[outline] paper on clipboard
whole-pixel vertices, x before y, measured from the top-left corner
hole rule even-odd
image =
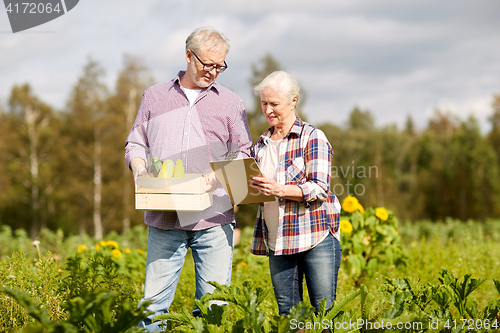
[[[267,196],[254,189],[249,186],[249,180],[254,176],[262,176],[263,174],[260,170],[254,158],[245,158],[225,161],[210,162],[212,168],[221,184],[228,194],[231,201],[234,205],[248,204],[253,203],[267,202],[276,200],[274,196]]]

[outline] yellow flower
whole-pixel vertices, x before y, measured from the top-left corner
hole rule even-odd
[[[80,245],[77,250],[77,254],[78,252],[79,254],[84,252],[86,249],[87,248],[86,245]]]
[[[112,240],[110,240],[106,242],[106,246],[112,246],[116,249],[120,248],[119,247],[118,243]]]
[[[102,240],[99,242],[100,246],[106,246],[106,242],[103,240]]]
[[[246,268],[248,267],[247,263],[243,262],[239,262],[236,266],[238,269],[238,267],[242,267]]]
[[[343,201],[342,205],[342,209],[347,212],[351,213],[356,211],[359,204],[358,199],[354,197],[349,195]]]
[[[131,251],[130,248],[126,248],[125,247],[124,252],[128,254],[132,252]]]
[[[98,251],[99,251],[100,247],[100,245],[98,244],[95,245],[95,250]]]
[[[362,213],[364,213],[364,209],[362,205],[359,203],[358,204],[356,207],[356,210],[358,210]]]
[[[389,216],[387,211],[385,207],[380,207],[375,209],[375,215],[383,221],[385,221],[387,220]]]
[[[353,231],[353,227],[349,220],[340,220],[340,229],[342,233],[351,233]]]
[[[140,249],[137,249],[137,252],[140,254],[144,254],[144,251]]]
[[[121,251],[117,249],[113,249],[112,252],[113,257],[117,259],[118,259],[122,256],[122,252]]]

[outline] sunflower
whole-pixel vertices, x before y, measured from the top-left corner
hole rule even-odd
[[[383,221],[387,221],[387,220],[389,216],[387,211],[385,207],[380,207],[375,209],[375,215]]]
[[[119,247],[118,243],[116,241],[110,240],[106,242],[106,246],[112,246],[116,249],[120,248]]]
[[[353,231],[353,227],[349,220],[340,220],[340,229],[342,233],[351,233]]]
[[[359,203],[358,204],[356,207],[356,210],[358,210],[362,213],[364,213],[364,209],[362,205]]]
[[[358,208],[359,203],[358,199],[352,196],[348,195],[343,201],[342,205],[342,209],[347,212],[351,213],[355,212]]]
[[[118,259],[122,256],[122,252],[121,251],[117,249],[113,249],[112,252],[113,257],[117,259]]]
[[[83,253],[86,249],[87,248],[86,245],[80,245],[77,250],[77,254],[78,252],[79,254]]]

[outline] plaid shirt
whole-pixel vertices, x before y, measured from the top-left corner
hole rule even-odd
[[[297,117],[290,131],[284,138],[280,146],[277,170],[277,182],[281,184],[299,186],[302,190],[304,201],[300,202],[279,198],[279,223],[274,255],[289,255],[309,250],[322,240],[328,232],[335,233],[339,227],[340,205],[335,195],[329,191],[332,149],[324,133]],[[260,203],[258,210],[251,251],[254,255],[268,255],[267,242],[267,229],[263,215],[264,204]],[[273,129],[269,129],[255,142],[253,154],[258,164],[264,155]]]
[[[132,158],[139,157],[145,160],[148,168],[150,162],[147,157],[156,157],[163,161],[167,159],[182,159],[186,173],[202,174],[206,169],[211,169],[209,162],[239,157],[244,158],[250,156],[251,137],[249,131],[245,109],[243,102],[235,93],[215,82],[200,91],[192,107],[180,83],[180,79],[186,72],[180,71],[174,80],[149,87],[144,93],[135,122],[125,143],[125,161],[128,166]],[[203,230],[215,226],[236,222],[233,207],[225,190],[220,186],[213,193],[213,205],[201,212],[145,211],[145,224],[166,230],[179,229],[188,230]],[[179,218],[183,220],[184,227],[180,226]]]

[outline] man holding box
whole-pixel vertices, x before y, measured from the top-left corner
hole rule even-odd
[[[211,27],[195,29],[186,40],[186,71],[180,71],[172,81],[155,85],[145,91],[133,126],[125,143],[125,160],[132,170],[135,179],[146,174],[153,157],[160,159],[182,160],[186,173],[201,173],[210,168],[209,162],[250,156],[251,138],[243,102],[236,94],[214,81],[227,67],[225,57],[229,50],[228,39]],[[207,191],[213,191],[213,205],[201,212],[191,212],[145,211],[145,222],[149,227],[148,248],[144,298],[140,300],[153,302],[147,309],[156,312],[139,325],[151,331],[160,331],[160,322],[151,322],[155,316],[167,312],[172,302],[188,248],[192,249],[196,278],[195,300],[215,289],[206,281],[215,281],[229,286],[231,275],[233,236],[235,217],[233,206],[226,192],[217,182],[213,173],[208,173],[207,178]],[[196,308],[193,313],[200,314]]]

